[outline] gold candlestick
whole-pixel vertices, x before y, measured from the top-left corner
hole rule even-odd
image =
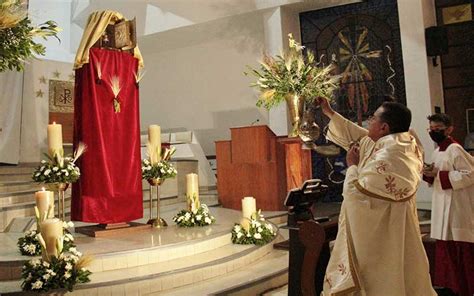
[[[57,217],[63,221],[66,221],[65,216],[65,192],[67,189],[69,185],[69,183],[52,183],[47,186],[52,190],[57,192],[58,196],[58,204]]]
[[[154,179],[148,179],[147,181],[149,182],[150,186],[150,218],[147,224],[151,224],[154,228],[161,228],[166,227],[168,226],[166,221],[160,217],[160,187],[161,185],[164,181],[164,179],[156,178],[152,178]],[[157,203],[156,218],[152,218],[152,207],[153,191],[157,192],[156,193]]]

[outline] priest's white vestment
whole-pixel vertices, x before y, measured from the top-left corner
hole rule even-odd
[[[323,295],[410,296],[425,296],[436,295],[431,285],[428,260],[422,243],[415,203],[416,192],[421,179],[422,161],[422,153],[413,136],[408,132],[391,134],[383,137],[375,142],[367,136],[368,131],[351,122],[335,112],[329,124],[328,139],[347,150],[351,142],[359,139],[360,147],[360,160],[358,166],[353,165],[347,169],[343,192],[344,199],[341,208],[338,233],[326,272]]]

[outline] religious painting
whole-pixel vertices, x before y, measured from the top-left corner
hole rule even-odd
[[[63,128],[63,141],[66,143],[72,143],[73,137],[73,131],[74,93],[74,81],[69,81],[57,80],[49,79],[49,123],[56,122],[62,124]]]
[[[341,75],[341,87],[335,94],[333,108],[346,117],[362,126],[367,126],[367,120],[384,100],[391,97],[402,103],[406,104],[402,56],[397,3],[396,0],[369,0],[365,2],[300,13],[301,40],[306,49],[312,50],[322,64],[327,65],[331,63],[335,66],[335,74]],[[328,157],[319,154],[313,151],[312,157],[313,169],[313,178],[322,179],[330,188],[326,197],[327,201],[341,201],[342,184],[346,167],[344,150],[340,155]],[[328,119],[317,109],[316,122],[320,127],[326,127]],[[329,145],[323,135],[316,141],[316,145]]]

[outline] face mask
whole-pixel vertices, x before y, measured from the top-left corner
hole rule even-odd
[[[435,131],[433,130],[429,132],[429,134],[432,140],[438,144],[442,142],[446,139],[446,135],[444,134],[445,130],[439,130]]]

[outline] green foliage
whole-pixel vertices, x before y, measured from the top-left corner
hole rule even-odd
[[[186,210],[182,210],[173,217],[173,221],[180,227],[188,227],[201,226],[205,226],[213,224],[216,220],[210,213],[208,207],[203,204],[196,210],[192,211]]]
[[[312,102],[315,98],[322,97],[332,99],[333,92],[338,86],[339,76],[332,75],[333,66],[321,67],[316,63],[315,58],[312,52],[306,50],[306,55],[303,54],[303,46],[299,45],[289,33],[289,51],[275,57],[264,55],[263,59],[260,63],[260,69],[255,69],[248,66],[249,73],[245,72],[246,75],[251,74],[257,77],[257,81],[251,84],[252,87],[257,87],[261,93],[256,105],[270,109],[285,100],[286,95],[291,94],[297,94],[307,101]]]
[[[258,213],[256,218],[250,219],[249,224],[249,229],[247,230],[241,225],[236,223],[233,228],[231,234],[231,239],[234,244],[248,244],[263,245],[269,242],[273,239],[276,234],[273,227],[270,223],[265,221],[263,217]]]
[[[0,48],[0,73],[9,70],[24,71],[24,63],[36,55],[45,55],[45,47],[41,44],[34,41],[34,37],[41,37],[46,40],[49,35],[55,37],[59,40],[57,36],[59,29],[57,25],[54,21],[48,21],[36,27],[32,26],[30,18],[26,17],[12,27],[0,29],[0,42],[2,45]]]
[[[23,291],[46,292],[54,290],[61,290],[65,289],[72,292],[74,287],[77,283],[85,283],[90,281],[89,277],[92,273],[83,267],[82,254],[73,248],[71,248],[69,253],[63,253],[58,257],[53,257],[48,261],[41,259],[33,259],[25,263],[22,270],[22,275],[23,281],[21,285]]]
[[[27,256],[37,256],[41,255],[41,245],[37,237],[38,232],[35,229],[30,231],[26,232],[24,236],[18,239],[17,245],[21,254]],[[64,229],[65,234],[64,237],[63,250],[68,252],[71,248],[75,248],[76,246],[74,242],[74,238],[68,230]]]
[[[37,167],[34,172],[32,178],[35,182],[44,183],[74,183],[79,179],[80,175],[80,169],[75,164],[75,158],[71,157],[63,157],[56,153],[52,159],[49,155],[45,155],[48,157],[48,161],[42,160],[40,166]]]
[[[155,164],[151,164],[148,159],[142,159],[142,179],[148,180],[151,179],[166,179],[175,177],[177,175],[177,171],[169,160],[162,160]]]

